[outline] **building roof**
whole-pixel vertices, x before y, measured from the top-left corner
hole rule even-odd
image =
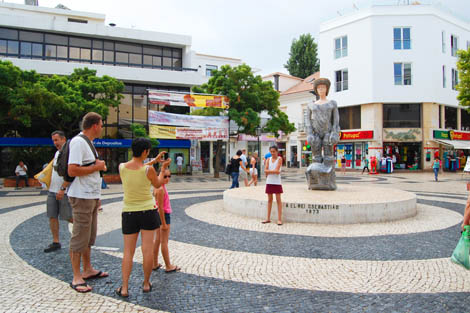
[[[212,58],[224,60],[228,60],[237,62],[241,62],[243,61],[239,58],[236,58],[221,56],[212,55],[200,53],[196,52],[196,55],[203,57],[210,58]]]
[[[280,94],[282,95],[280,96],[307,91],[312,91],[313,89],[313,82],[314,80],[319,78],[320,76],[320,72],[315,72],[315,73],[307,77],[297,84],[293,86]]]
[[[278,75],[286,78],[293,79],[301,81],[302,80],[301,78],[286,74],[279,72],[276,72],[269,74],[262,77],[263,78],[274,77],[272,76]]]

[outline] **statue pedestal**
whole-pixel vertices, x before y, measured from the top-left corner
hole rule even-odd
[[[305,184],[287,184],[283,186],[284,192],[281,197],[283,202],[283,220],[287,222],[298,222],[328,224],[348,224],[382,222],[397,220],[413,217],[417,214],[416,195],[412,193],[391,188],[366,187],[362,186],[340,186],[335,191],[309,190]],[[264,186],[257,187],[246,187],[226,190],[223,195],[224,201],[224,210],[244,216],[266,219],[267,209],[267,197]],[[271,220],[277,221],[277,204],[274,199],[272,211]]]
[[[306,171],[306,175],[308,187],[309,190],[336,190],[337,186],[335,180],[336,182],[335,170],[334,165],[327,165],[323,163],[313,163],[309,165]]]

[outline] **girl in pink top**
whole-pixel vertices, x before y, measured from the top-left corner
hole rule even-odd
[[[179,271],[181,268],[175,265],[171,265],[169,254],[168,243],[170,231],[171,217],[171,213],[172,211],[169,196],[166,188],[166,184],[170,183],[171,174],[170,170],[167,169],[160,172],[159,178],[162,182],[162,186],[160,188],[154,189],[154,196],[156,200],[156,206],[158,210],[163,209],[164,213],[165,221],[160,228],[156,229],[156,239],[154,242],[154,265],[153,269],[157,270],[163,266],[158,263],[159,250],[161,244],[161,250],[162,254],[165,264],[165,272],[167,273]]]

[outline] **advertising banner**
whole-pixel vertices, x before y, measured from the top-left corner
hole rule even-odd
[[[201,116],[189,115],[175,114],[149,110],[149,124],[163,125],[174,126],[182,126],[194,128],[205,128],[209,127],[216,128],[224,128],[228,129],[229,123],[228,117],[222,116]]]
[[[449,131],[438,130],[434,130],[433,133],[433,137],[436,139],[450,139],[449,132]]]
[[[268,134],[261,134],[261,136],[259,136],[259,141],[266,142],[274,142],[276,141],[276,137],[274,135]],[[240,134],[239,136],[238,134],[238,140],[241,141],[258,141],[258,137],[244,134]]]
[[[200,140],[210,141],[221,140],[228,140],[228,128],[212,128],[214,127],[202,128],[176,127],[157,125],[149,125],[149,135],[151,138],[166,139],[177,139]]]
[[[449,135],[451,140],[464,140],[469,141],[470,139],[470,132],[466,132],[456,131],[451,130],[450,132],[449,130]]]
[[[210,95],[202,95],[185,93],[171,92],[151,90],[149,92],[149,102],[155,105],[187,106],[198,107],[213,107],[218,108],[225,109],[229,107],[229,100],[226,96]]]

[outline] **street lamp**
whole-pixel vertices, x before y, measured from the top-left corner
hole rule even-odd
[[[257,127],[256,130],[257,137],[258,141],[258,158],[257,162],[258,166],[257,171],[258,169],[258,181],[260,181],[261,175],[261,167],[260,163],[261,155],[260,147],[260,143],[261,127]]]

